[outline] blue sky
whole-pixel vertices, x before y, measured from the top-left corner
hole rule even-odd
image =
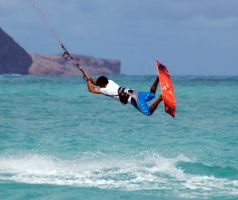
[[[178,75],[238,75],[238,0],[69,0],[65,1],[61,0],[38,0],[38,3],[48,18],[51,25],[61,37],[68,49],[72,52],[85,55],[91,55],[102,58],[111,58],[119,59],[122,63],[122,74],[150,75],[156,73],[155,61],[158,59],[163,63],[169,67],[171,74]],[[39,18],[34,11],[27,0],[0,0],[0,21],[1,27],[8,33],[29,52],[49,54],[53,54],[61,52],[56,40],[50,35]]]

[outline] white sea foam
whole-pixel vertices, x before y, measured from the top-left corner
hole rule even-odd
[[[219,194],[222,195],[238,195],[238,180],[223,179],[209,176],[187,174],[181,169],[176,166],[176,163],[180,161],[189,162],[193,162],[185,156],[178,156],[174,158],[166,158],[154,153],[148,152],[144,152],[140,154],[126,158],[114,156],[109,156],[98,153],[89,153],[81,155],[72,160],[64,160],[50,156],[36,155],[12,156],[6,155],[0,156],[0,181],[13,181],[32,184],[44,184],[67,185],[86,187],[111,188],[125,190],[171,190],[185,196],[195,196]]]

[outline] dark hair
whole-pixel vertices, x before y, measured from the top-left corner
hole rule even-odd
[[[98,77],[98,79],[96,80],[96,84],[100,87],[105,87],[108,83],[108,78],[104,76],[102,76]]]

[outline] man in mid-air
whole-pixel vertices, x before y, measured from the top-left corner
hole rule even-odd
[[[142,113],[148,116],[152,115],[161,101],[162,101],[162,95],[161,95],[155,100],[151,106],[148,106],[147,102],[150,101],[155,98],[155,95],[159,81],[159,77],[158,76],[150,88],[150,92],[138,92],[132,89],[129,89],[121,87],[116,83],[114,81],[110,80],[105,76],[101,76],[96,79],[98,80],[95,80],[87,74],[85,73],[84,75],[87,81],[87,85],[89,92],[106,95],[107,96],[112,97],[118,100],[123,104],[127,104],[130,103]]]

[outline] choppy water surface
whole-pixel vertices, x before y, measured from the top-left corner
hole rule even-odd
[[[177,100],[177,115],[175,119],[164,113],[162,103],[154,114],[150,117],[144,116],[129,105],[124,106],[108,97],[88,93],[84,81],[78,77],[45,77],[35,76],[1,75],[0,80],[0,199],[130,199],[238,199],[238,77],[197,77],[193,76],[173,77]],[[149,89],[155,77],[122,76],[110,77],[122,85],[145,91]]]

